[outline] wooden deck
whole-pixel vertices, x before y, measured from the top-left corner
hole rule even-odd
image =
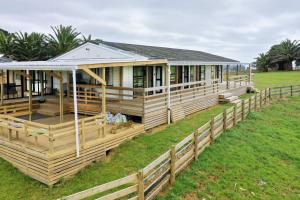
[[[60,117],[53,117],[37,120],[46,124],[41,125],[39,122],[23,122],[24,126],[19,119],[12,117],[0,115],[1,122],[0,139],[0,156],[11,163],[25,174],[35,179],[48,185],[52,185],[62,179],[72,175],[91,163],[103,159],[106,155],[107,151],[144,132],[144,126],[141,124],[133,123],[123,127],[114,128],[109,124],[105,130],[105,137],[100,136],[96,128],[96,124],[93,124],[93,120],[81,117],[80,121],[85,123],[84,127],[80,126],[80,157],[76,158],[75,141],[75,134],[74,127],[71,128],[69,125],[73,125],[71,121],[60,124],[56,124]],[[45,126],[50,127],[50,131],[46,132]],[[67,114],[67,118],[71,120],[72,116]]]

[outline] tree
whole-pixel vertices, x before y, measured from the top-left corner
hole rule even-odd
[[[2,54],[6,57],[12,58],[13,60],[14,46],[14,40],[15,38],[13,34],[8,34],[7,36],[4,32],[0,32],[0,54]]]
[[[256,66],[259,72],[260,71],[267,72],[271,65],[269,64],[271,64],[269,55],[267,54],[261,53],[260,52],[259,57],[256,58]]]
[[[279,65],[279,70],[292,70],[292,62],[297,59],[297,58],[300,54],[300,45],[298,41],[296,40],[292,41],[288,39],[285,39],[287,40],[281,42],[280,44],[272,46],[269,52],[270,60],[271,58],[271,63],[275,63]]]
[[[71,27],[73,26],[64,26],[60,25],[60,26],[51,27],[54,33],[54,35],[50,34],[48,35],[47,40],[49,44],[49,49],[52,56],[56,56],[60,54],[62,54],[73,49],[80,45],[81,41],[79,37],[80,33],[76,31],[77,30]]]
[[[15,60],[22,61],[29,61],[46,60],[50,58],[50,56],[47,50],[48,50],[48,45],[46,41],[46,36],[43,34],[33,32],[33,33],[29,34],[25,32],[25,33],[20,32],[15,34],[14,49],[13,55]]]
[[[0,28],[0,33],[2,33],[7,36],[9,35],[9,32],[5,30]]]

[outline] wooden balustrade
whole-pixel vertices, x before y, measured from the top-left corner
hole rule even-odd
[[[248,75],[237,75],[233,76],[229,76],[227,82],[228,80],[228,86],[229,88],[227,89],[234,88],[235,88],[243,86],[249,85],[248,78],[249,78]]]
[[[17,140],[15,141],[21,140],[27,145],[31,145],[46,152],[52,153],[62,151],[69,149],[75,149],[75,122],[73,121],[58,124],[54,125],[47,125],[43,124],[20,119],[12,116],[0,114],[0,135],[7,137],[8,141]],[[104,117],[101,115],[97,115],[95,116],[89,117],[78,120],[79,130],[81,140],[80,143],[82,149],[88,141],[92,141],[99,138],[104,137],[103,127],[105,126],[104,121]]]

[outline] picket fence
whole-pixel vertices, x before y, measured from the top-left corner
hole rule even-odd
[[[245,120],[245,119],[250,112],[256,111],[262,108],[269,103],[272,98],[279,98],[300,95],[300,85],[289,86],[269,88],[259,91],[254,95],[229,108],[225,109],[224,112],[212,117],[211,120],[196,130],[170,149],[164,153],[147,166],[138,172],[120,179],[116,180],[67,196],[60,198],[62,200],[77,200],[94,197],[94,199],[101,200],[129,199],[130,200],[150,200],[155,198],[166,186],[174,184],[177,175],[189,165],[192,161],[197,160],[198,156],[224,132],[224,131],[233,127],[238,123]]]

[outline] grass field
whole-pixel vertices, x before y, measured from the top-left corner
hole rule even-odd
[[[294,85],[300,85],[300,71],[296,71],[298,72],[277,72],[259,73],[255,73],[254,78],[255,86],[260,89],[263,89],[269,87],[275,86]]]
[[[219,114],[228,105],[219,105],[191,116],[184,120],[170,126],[163,130],[158,131],[153,134],[149,133],[141,136],[131,141],[112,151],[112,153],[105,162],[96,163],[83,170],[71,179],[57,184],[52,189],[24,175],[4,160],[0,159],[0,175],[1,179],[0,188],[0,199],[55,199],[65,195],[71,194],[127,175],[145,166],[159,155],[181,140],[196,128],[207,122],[211,117],[212,115]],[[271,84],[275,84],[271,76],[265,73],[261,73],[256,75],[257,86],[263,88],[268,80]],[[299,81],[300,73],[292,73],[293,81]],[[282,75],[276,74],[276,76],[285,77],[285,80],[280,80],[284,83],[291,78]]]
[[[165,195],[159,198],[161,200],[171,200],[223,199],[300,199],[300,122],[300,97],[295,98],[275,103],[271,107],[263,109],[262,112],[252,113],[244,123],[240,123],[237,127],[224,133],[214,145],[210,146],[188,170],[177,178],[176,183],[172,189]]]

